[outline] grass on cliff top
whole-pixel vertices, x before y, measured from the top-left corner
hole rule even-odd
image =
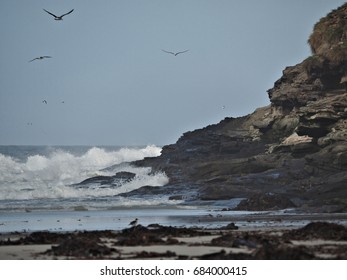
[[[347,3],[338,8],[330,12],[327,16],[322,18],[319,22],[315,24],[313,31],[308,41],[312,51],[312,53],[323,57],[328,60],[332,63],[337,64],[345,63],[347,60]]]

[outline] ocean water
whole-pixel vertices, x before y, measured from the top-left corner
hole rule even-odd
[[[126,228],[133,219],[138,218],[142,225],[157,223],[164,225],[194,227],[215,227],[224,226],[237,218],[247,220],[247,216],[259,213],[234,211],[219,212],[222,208],[235,206],[239,203],[240,199],[206,202],[175,200],[169,200],[170,195],[121,196],[143,186],[154,186],[158,187],[166,185],[169,180],[165,173],[153,173],[151,168],[133,167],[130,162],[148,157],[160,156],[161,147],[154,146],[138,147],[131,147],[41,146],[0,146],[0,233],[19,231],[29,232],[42,230],[57,231],[120,229]],[[119,180],[115,183],[102,184],[95,182],[80,184],[84,180],[97,176],[112,176],[121,171],[131,172],[136,176],[131,180]],[[272,216],[277,213],[267,213]]]
[[[125,198],[118,194],[126,193],[147,185],[154,186],[164,186],[169,180],[164,173],[152,173],[150,168],[139,168],[131,166],[130,162],[148,157],[160,156],[161,148],[153,145],[144,147],[106,147],[64,146],[0,146],[0,212],[19,211],[50,210],[104,210],[119,207],[167,205],[179,202],[168,201],[168,197],[156,197],[144,199],[139,197]],[[97,176],[111,176],[121,171],[131,172],[136,174],[133,180],[114,185],[91,184],[80,186],[75,185],[86,179]]]

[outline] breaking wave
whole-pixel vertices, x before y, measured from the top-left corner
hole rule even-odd
[[[129,163],[136,160],[140,160],[146,157],[152,157],[159,156],[161,152],[161,148],[156,146],[148,146],[143,148],[123,148],[112,150],[97,147],[93,147],[79,154],[60,148],[50,149],[49,153],[37,153],[21,158],[0,153],[0,202],[8,201],[50,199],[72,198],[81,200],[102,197],[109,197],[128,192],[146,185],[157,186],[165,185],[168,181],[167,176],[163,173],[152,174],[150,168],[140,168],[132,166]],[[136,174],[133,180],[126,182],[117,188],[109,186],[89,188],[77,188],[72,185],[82,181],[88,178],[101,175],[106,176],[111,176],[120,171],[127,171]]]

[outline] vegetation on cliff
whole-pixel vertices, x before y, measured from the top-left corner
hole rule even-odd
[[[305,59],[304,65],[307,71],[311,76],[325,68],[330,70],[330,74],[328,78],[343,87],[347,88],[347,3],[334,10],[324,17],[317,23],[316,23],[308,41],[312,51],[313,55],[306,60]],[[330,86],[334,84],[330,82]]]
[[[328,62],[341,65],[342,64],[346,65],[347,59],[347,3],[339,8],[330,12],[327,16],[322,18],[319,22],[315,24],[313,32],[310,37],[308,41],[311,47],[313,54],[317,55],[326,59]]]

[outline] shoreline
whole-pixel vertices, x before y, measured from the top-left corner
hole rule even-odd
[[[46,259],[347,259],[347,213],[320,213],[308,214],[280,213],[274,214],[262,213],[234,216],[219,211],[197,216],[180,215],[185,222],[180,225],[172,226],[168,223],[164,225],[160,223],[142,224],[141,219],[136,227],[127,226],[122,229],[112,229],[100,228],[96,230],[76,229],[72,231],[56,231],[46,230],[26,232],[1,232],[0,237],[0,259],[4,260],[15,259],[33,259],[37,260]],[[202,220],[197,225],[188,222],[198,217]],[[167,221],[172,221],[172,217],[166,217]]]
[[[222,227],[232,222],[236,223],[241,228],[272,228],[276,227],[283,228],[299,227],[314,221],[327,221],[347,225],[347,213],[313,213],[299,212],[294,209],[289,209],[273,211],[236,211],[205,207],[189,207],[162,206],[158,207],[122,207],[109,210],[86,210],[82,211],[70,210],[38,210],[26,212],[0,212],[0,233],[22,232],[27,233],[38,231],[63,232],[105,230],[122,230],[128,227],[130,222],[138,218],[141,225],[146,226],[153,224],[159,224],[163,226],[168,226],[194,228],[204,228],[208,229]]]

